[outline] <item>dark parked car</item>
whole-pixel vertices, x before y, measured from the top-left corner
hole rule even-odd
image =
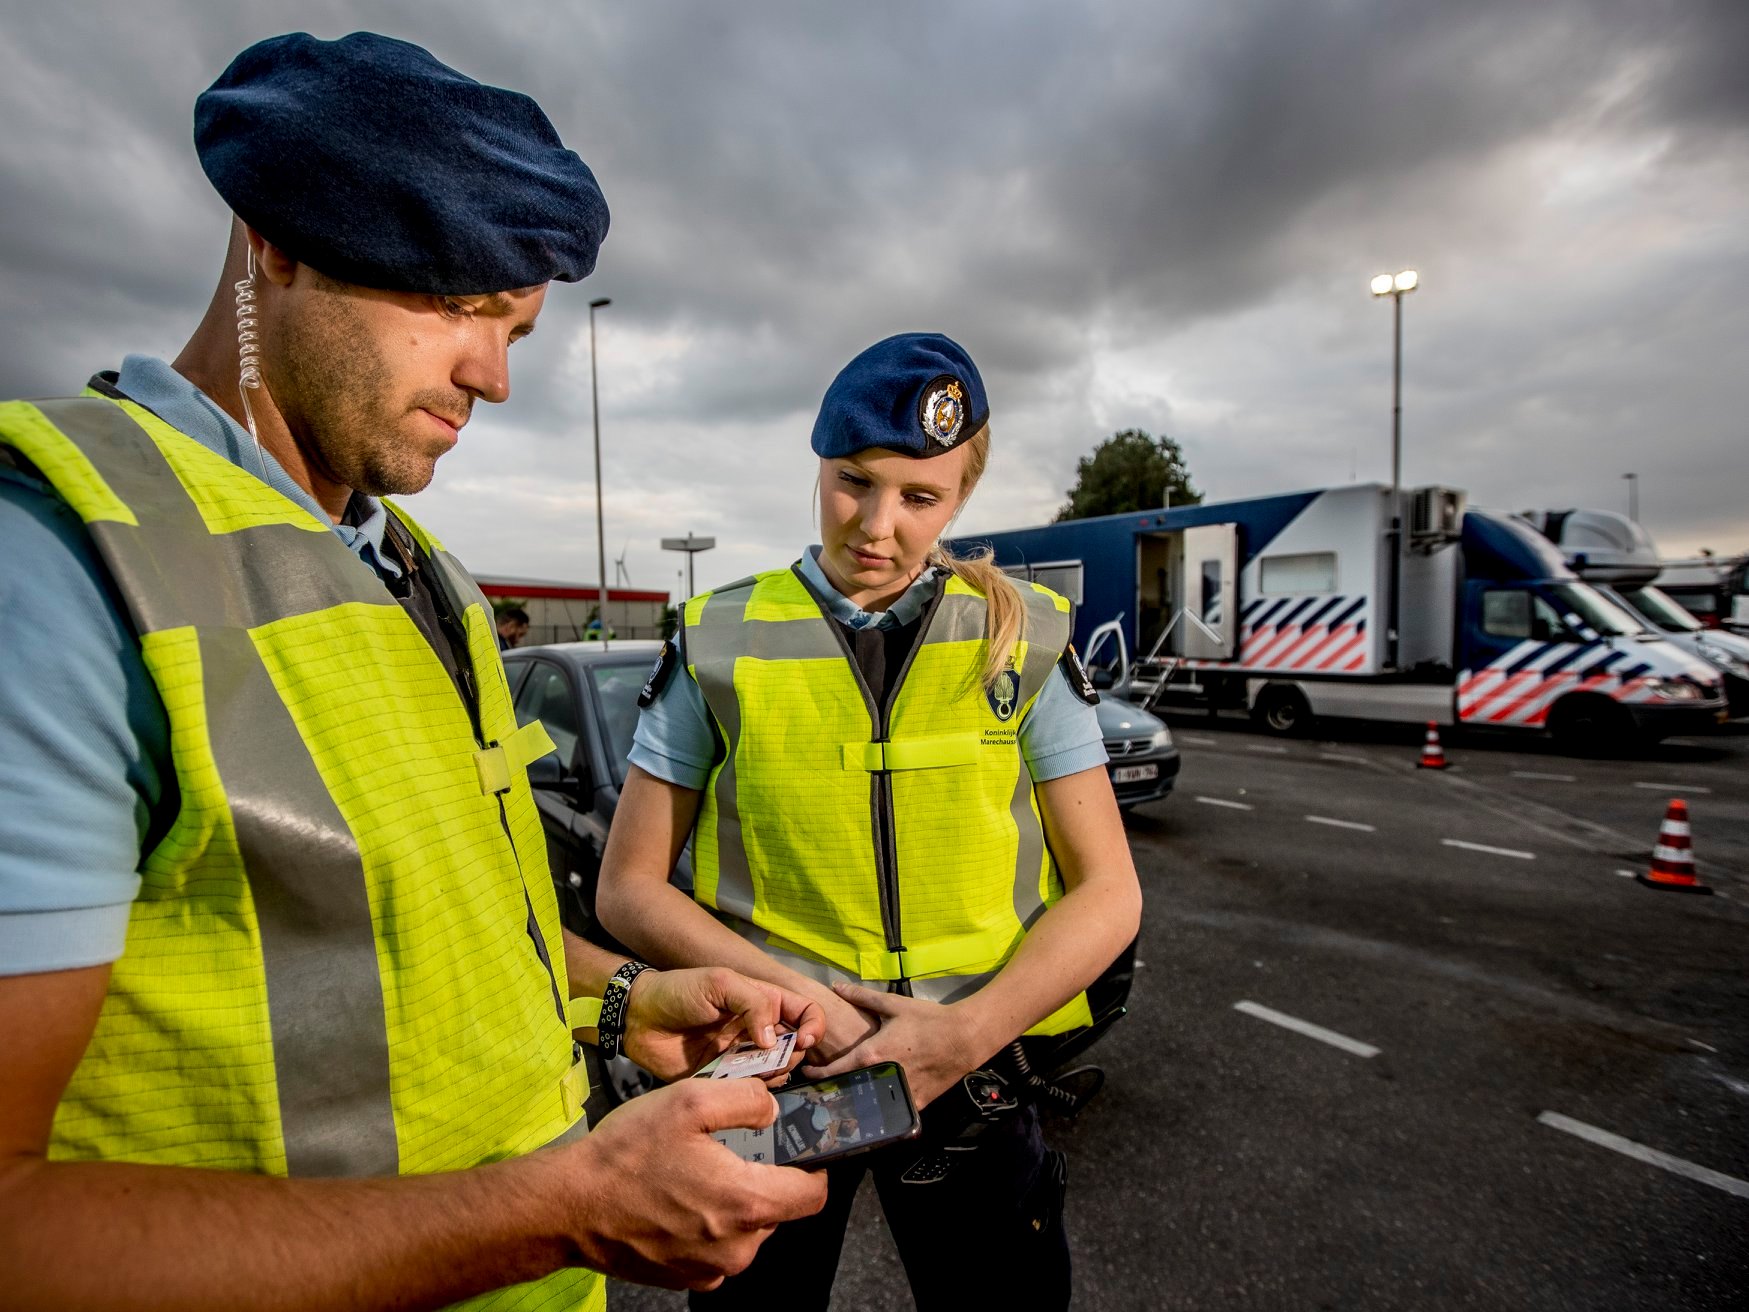
[[[513,649],[503,654],[519,725],[541,719],[558,751],[533,763],[529,772],[546,834],[550,869],[557,889],[563,922],[571,931],[603,943],[611,942],[595,922],[594,909],[602,854],[625,774],[638,714],[637,698],[660,649],[658,641],[611,641],[604,652],[600,643],[584,642]]]
[[[550,867],[566,928],[603,945],[617,947],[595,920],[594,910],[603,850],[625,776],[638,714],[637,699],[662,644],[654,641],[612,641],[605,652],[597,642],[516,648],[503,654],[518,723],[541,719],[558,750],[530,766],[529,775],[546,834]],[[1178,769],[1177,754],[1162,722],[1125,702],[1102,699],[1101,724],[1114,771],[1139,766],[1154,771],[1118,784],[1120,804],[1126,806],[1164,795]],[[1034,1070],[1053,1072],[1084,1050],[1123,1014],[1133,974],[1134,944],[1087,990],[1096,1022],[1092,1029],[1054,1039],[1027,1040],[1027,1052]],[[649,1079],[622,1058],[610,1063],[608,1085],[621,1100],[646,1087]],[[689,884],[691,871],[683,853],[675,879]],[[1090,1093],[1098,1083],[1079,1085]]]

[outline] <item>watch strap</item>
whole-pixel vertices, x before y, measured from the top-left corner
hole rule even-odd
[[[648,964],[635,961],[627,961],[615,971],[604,988],[597,1028],[599,1050],[603,1059],[610,1059],[618,1055],[623,1037],[631,987],[638,975],[651,968]]]

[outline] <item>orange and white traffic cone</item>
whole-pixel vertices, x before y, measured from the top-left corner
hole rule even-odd
[[[1635,876],[1638,881],[1650,888],[1710,895],[1714,890],[1698,882],[1692,851],[1692,837],[1686,801],[1672,798],[1659,832],[1648,873]]]
[[[1429,720],[1421,756],[1417,763],[1419,768],[1434,769],[1446,769],[1449,765],[1442,748],[1436,723]]]

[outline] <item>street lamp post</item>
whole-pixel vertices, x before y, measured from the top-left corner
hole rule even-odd
[[[1399,668],[1401,571],[1403,544],[1401,505],[1401,370],[1402,344],[1402,297],[1419,286],[1418,272],[1411,269],[1394,274],[1381,274],[1371,279],[1370,290],[1375,298],[1390,297],[1393,302],[1393,359],[1391,539],[1392,562],[1387,633],[1387,666],[1394,670]]]
[[[687,561],[685,578],[688,598],[694,595],[693,560],[697,553],[715,548],[716,542],[715,537],[698,537],[689,533],[685,538],[661,538],[661,549],[686,553]]]
[[[1638,506],[1637,487],[1638,477],[1637,473],[1625,473],[1621,477],[1629,483],[1628,493],[1629,501],[1629,519],[1638,523]]]
[[[607,612],[608,588],[606,581],[603,495],[602,486],[598,383],[596,361],[596,311],[611,304],[611,298],[596,298],[589,303],[591,362],[592,412],[594,439],[595,492],[597,508],[598,552],[598,620],[604,652],[609,646],[609,636]]]

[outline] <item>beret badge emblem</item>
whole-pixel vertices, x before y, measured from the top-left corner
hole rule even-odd
[[[945,448],[953,446],[962,434],[965,417],[965,390],[958,380],[944,376],[929,384],[924,390],[920,406],[920,423],[931,444]]]

